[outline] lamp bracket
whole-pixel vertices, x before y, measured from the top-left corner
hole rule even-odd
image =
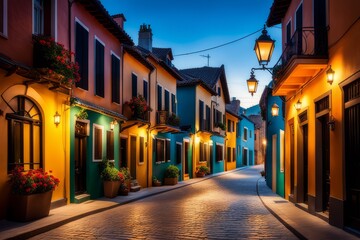
[[[262,67],[258,68],[252,68],[251,70],[251,74],[254,74],[254,71],[259,70],[267,70],[272,76],[273,74],[273,68],[268,68],[264,66],[266,65],[262,65]]]

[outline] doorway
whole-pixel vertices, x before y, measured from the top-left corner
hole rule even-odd
[[[243,165],[246,166],[248,165],[248,149],[247,148],[243,148]]]
[[[184,176],[183,176],[185,180],[188,179],[189,179],[189,149],[190,151],[189,143],[190,142],[186,141],[184,143],[185,148],[184,146],[184,165],[183,163],[184,169]]]
[[[303,139],[303,180],[303,199],[304,203],[308,204],[308,126],[307,124],[302,127]]]
[[[127,161],[127,151],[128,153],[127,148],[128,150],[127,145],[127,138],[120,138],[120,157],[119,166],[120,168],[124,167],[126,168],[128,166]]]
[[[317,118],[316,129],[316,148],[320,150],[316,154],[316,192],[317,197],[316,204],[317,202],[316,211],[320,211],[324,212],[328,211],[329,207],[330,187],[330,139],[329,128],[328,124],[329,118],[328,113]]]
[[[360,231],[360,180],[359,176],[360,170],[360,150],[359,146],[360,142],[360,128],[359,124],[360,120],[360,78],[344,87],[345,103],[345,158],[346,190],[345,213],[345,225]]]
[[[77,121],[75,125],[75,154],[74,163],[75,175],[74,179],[75,183],[75,195],[80,195],[86,193],[86,161],[87,157],[86,153],[87,147],[86,149],[87,141],[87,135],[86,131],[88,123]]]
[[[136,159],[136,136],[131,136],[130,139],[130,172],[132,179],[136,179],[136,166],[137,168]]]

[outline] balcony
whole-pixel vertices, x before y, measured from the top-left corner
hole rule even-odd
[[[304,84],[309,80],[316,76],[321,70],[327,67],[328,59],[328,53],[327,28],[303,28],[296,31],[284,50],[280,58],[273,68],[273,75],[275,86],[273,91],[274,95],[283,96],[294,93]]]
[[[161,110],[156,112],[156,125],[152,128],[158,130],[159,132],[166,133],[171,133],[178,132],[180,131],[179,124],[180,122],[179,117],[176,116],[176,115],[165,110]]]
[[[123,104],[123,114],[127,119],[126,121],[122,122],[121,127],[121,132],[125,130],[134,126],[136,126],[139,128],[150,125],[150,120],[149,122],[150,116],[149,118],[150,113],[151,112],[147,111],[139,113],[133,110],[128,102],[127,102]]]

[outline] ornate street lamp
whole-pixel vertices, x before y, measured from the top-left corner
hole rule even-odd
[[[266,27],[264,24],[264,29],[262,30],[262,34],[257,40],[256,38],[254,49],[255,52],[260,66],[261,64],[263,67],[268,64],[271,59],[272,54],[275,46],[275,40],[272,40],[270,36],[267,33]]]
[[[254,48],[259,64],[263,67],[259,68],[252,68],[250,77],[251,78],[247,80],[248,91],[251,93],[252,97],[255,92],[256,94],[258,84],[258,80],[255,79],[254,71],[257,70],[267,70],[272,76],[273,74],[273,68],[269,68],[265,67],[269,62],[271,58],[275,45],[275,40],[272,40],[270,36],[267,33],[266,27],[264,24],[264,28],[262,31],[262,35],[258,38],[256,39]]]
[[[59,124],[60,124],[61,115],[56,111],[55,115],[54,116],[54,123],[57,127],[58,125]]]
[[[258,80],[256,79],[254,74],[252,70],[250,77],[247,81],[248,90],[251,95],[253,96],[254,93],[256,93],[258,85]]]

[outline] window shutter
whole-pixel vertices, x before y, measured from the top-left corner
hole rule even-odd
[[[114,132],[112,131],[107,131],[107,159],[112,160],[114,160]]]
[[[162,87],[158,85],[157,88],[158,102],[158,110],[162,110]]]
[[[80,81],[76,83],[76,86],[85,90],[88,90],[88,60],[89,42],[88,44],[89,38],[88,33],[86,29],[83,27],[77,22],[76,21],[75,46],[75,59],[77,63],[78,61],[79,67]]]
[[[204,128],[204,102],[200,100],[199,101],[199,124],[200,130],[203,130]]]
[[[169,112],[170,108],[169,101],[169,91],[165,90],[165,110]]]
[[[120,59],[119,59],[114,55],[111,56],[112,72],[112,102],[119,103],[120,103]]]
[[[176,114],[176,99],[174,94],[171,94],[171,101],[172,109],[171,110],[173,114]]]
[[[143,83],[143,96],[146,101],[148,101],[148,82],[144,80]]]
[[[104,97],[104,46],[97,40],[96,39],[96,44],[95,63],[95,73],[96,95],[99,96]]]
[[[132,74],[132,97],[137,97],[137,76],[134,74]]]
[[[210,130],[210,120],[211,122],[210,115],[210,107],[206,105],[206,127],[205,125],[206,129],[206,130]]]

